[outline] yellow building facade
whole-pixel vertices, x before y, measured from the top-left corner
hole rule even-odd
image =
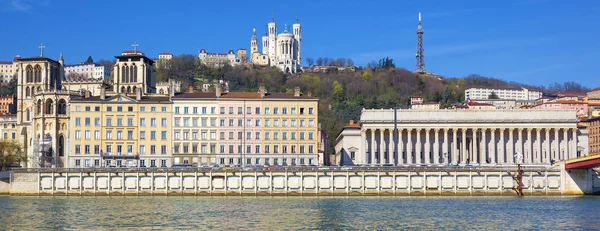
[[[67,166],[72,168],[87,167],[164,167],[171,166],[171,123],[172,107],[168,96],[141,95],[139,91],[137,95],[128,95],[119,93],[111,96],[104,95],[78,98],[71,100],[71,119],[70,140]]]

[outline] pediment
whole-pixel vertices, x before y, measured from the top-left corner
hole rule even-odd
[[[134,99],[125,95],[119,94],[117,95],[116,95],[106,99],[106,101],[111,102],[136,102],[138,101]]]
[[[348,151],[354,151],[355,152],[359,150],[359,149],[353,146],[349,148],[348,147]]]

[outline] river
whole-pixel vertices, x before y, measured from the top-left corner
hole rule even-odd
[[[76,196],[64,197],[20,197],[0,196],[0,230],[22,230],[41,229],[45,230],[68,229],[127,229],[242,230],[374,230],[420,229],[481,230],[567,230],[600,229],[600,197],[458,197],[181,197],[177,196],[163,197],[137,197],[133,196],[101,197],[80,197]]]

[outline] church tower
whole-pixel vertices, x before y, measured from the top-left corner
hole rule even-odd
[[[251,57],[253,53],[258,52],[258,40],[256,34],[256,28],[253,28],[253,35],[251,41],[251,46],[250,55]]]
[[[59,61],[42,56],[18,59],[17,69],[17,126],[20,141],[23,145],[23,150],[27,157],[22,167],[64,167],[66,150],[69,132],[68,127],[69,122],[68,109],[69,101],[72,96],[78,96],[80,93],[67,91],[62,89],[62,81],[64,77],[64,60],[61,52],[61,57]],[[45,47],[41,46],[42,52]]]
[[[274,19],[274,15],[273,13],[272,20],[272,21],[268,23],[268,54],[271,61],[272,62],[274,62],[276,58],[277,53],[276,48],[276,43],[277,29],[276,24]]]
[[[145,94],[152,93],[156,93],[156,74],[153,60],[145,56],[144,53],[135,49],[122,52],[121,56],[114,56],[117,60],[113,68],[114,74],[114,90],[116,93],[131,94],[137,93],[138,89]]]
[[[294,39],[296,40],[294,44],[295,45],[294,50],[294,58],[299,69],[300,68],[302,67],[301,56],[301,41],[302,37],[301,35],[302,33],[301,24],[299,23],[298,14],[296,16],[296,21],[293,25],[293,31]]]

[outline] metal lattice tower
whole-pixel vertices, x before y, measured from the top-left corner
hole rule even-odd
[[[419,11],[419,18],[417,34],[417,42],[416,61],[415,72],[422,73],[426,73],[426,69],[424,57],[423,38],[423,33],[424,33],[421,22],[421,14]]]

